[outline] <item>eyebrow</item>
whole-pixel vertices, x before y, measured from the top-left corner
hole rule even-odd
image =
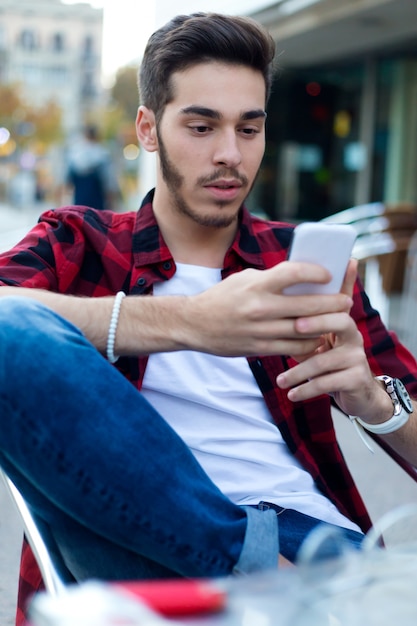
[[[206,107],[194,105],[191,105],[180,110],[183,115],[198,115],[207,118],[212,119],[219,120],[223,117],[219,111]],[[241,114],[240,119],[243,121],[261,118],[266,118],[267,114],[265,110],[261,109],[256,109],[247,111]]]

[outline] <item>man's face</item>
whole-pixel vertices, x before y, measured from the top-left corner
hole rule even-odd
[[[208,61],[172,75],[174,98],[165,108],[157,133],[161,176],[158,182],[159,196],[175,213],[189,218],[198,225],[220,228],[226,227],[235,222],[240,207],[252,187],[263,156],[265,144],[265,84],[262,74],[247,67]]]

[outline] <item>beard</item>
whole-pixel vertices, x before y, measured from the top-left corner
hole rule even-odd
[[[159,149],[159,157],[162,176],[171,195],[175,208],[180,214],[189,218],[199,225],[216,228],[226,228],[236,221],[237,217],[237,212],[212,215],[203,215],[194,210],[185,200],[181,191],[184,182],[184,178],[180,172],[175,166],[170,159],[158,128],[157,134]],[[196,182],[197,186],[203,186],[227,176],[231,176],[241,182],[243,186],[248,186],[248,179],[233,168],[222,167],[218,169],[209,176],[202,177],[198,178]],[[226,201],[218,201],[214,203],[220,208],[227,207],[230,203]],[[253,182],[248,193],[250,192],[255,182]]]

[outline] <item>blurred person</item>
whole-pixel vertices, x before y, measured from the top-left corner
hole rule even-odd
[[[84,130],[84,134],[70,145],[68,153],[68,159],[66,177],[66,184],[73,194],[73,201],[74,205],[86,206],[102,210],[110,210],[115,208],[115,201],[118,196],[118,185],[109,151],[101,143],[98,129],[94,124],[88,124]]]
[[[1,382],[0,461],[37,516],[50,530],[49,546],[58,566],[75,580],[227,576],[274,569],[279,559],[293,563],[306,537],[320,525],[337,528],[352,548],[358,548],[371,521],[337,442],[330,409],[333,400],[345,414],[358,416],[367,429],[383,429],[382,439],[407,461],[417,463],[416,403],[401,390],[401,409],[381,374],[400,380],[414,397],[417,393],[417,363],[393,333],[388,332],[363,290],[352,260],[339,295],[289,296],[282,293],[290,285],[302,282],[325,283],[331,277],[321,266],[286,262],[293,225],[260,219],[250,214],[243,204],[254,183],[265,149],[266,106],[271,86],[275,45],[265,29],[249,18],[202,13],[175,18],[152,35],[145,50],[140,76],[141,103],[135,124],[142,149],[158,154],[157,185],[144,199],[139,211],[120,214],[77,206],[45,212],[38,223],[16,247],[0,256]],[[21,570],[19,620],[23,619],[24,600],[41,582],[31,553],[25,546]]]
[[[10,203],[14,206],[20,208],[26,208],[34,206],[36,199],[36,179],[33,170],[21,168],[12,176],[9,183],[8,194]]]

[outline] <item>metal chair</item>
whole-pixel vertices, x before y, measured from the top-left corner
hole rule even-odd
[[[416,322],[417,300],[417,233],[414,233],[411,239],[407,254],[406,261],[404,281],[404,288],[401,297],[398,329],[398,333],[402,341],[415,357],[417,357],[417,335]]]
[[[58,573],[52,561],[51,557],[43,539],[37,524],[24,499],[14,484],[0,466],[0,475],[4,482],[11,499],[19,512],[27,540],[32,550],[42,576],[46,591],[52,595],[57,596],[63,593],[65,589],[65,585],[61,577]]]
[[[355,228],[357,236],[352,255],[359,261],[359,273],[371,302],[379,312],[385,324],[395,330],[396,318],[395,311],[398,307],[399,300],[403,291],[406,261],[412,238],[417,229],[417,205],[407,203],[387,204],[376,202],[353,207],[324,218],[322,222],[349,224]]]

